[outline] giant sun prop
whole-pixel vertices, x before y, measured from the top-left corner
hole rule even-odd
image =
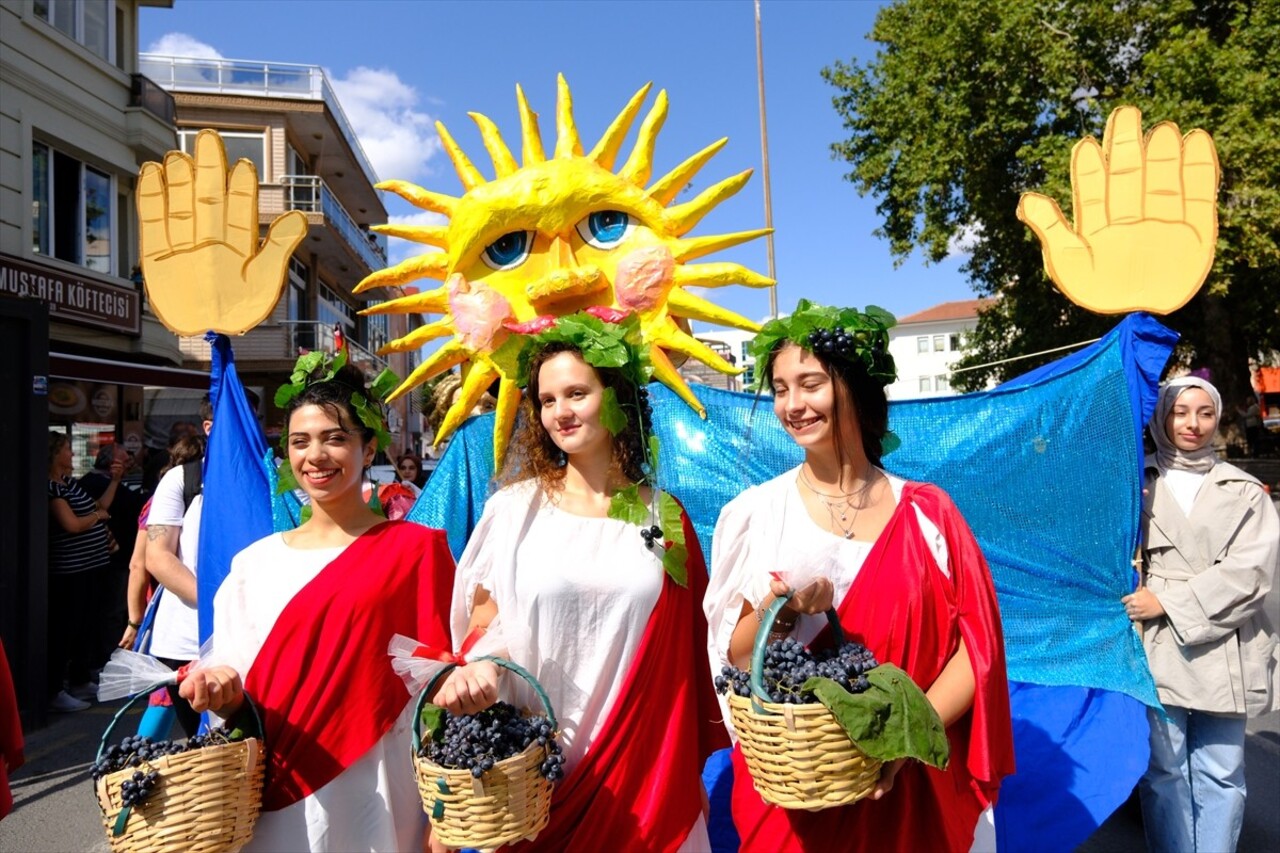
[[[437,442],[450,436],[496,379],[499,383],[494,442],[495,460],[502,460],[520,399],[514,376],[494,354],[505,345],[513,346],[514,327],[536,318],[603,306],[636,313],[656,377],[704,417],[706,412],[675,367],[670,354],[692,358],[726,374],[741,372],[687,332],[687,321],[696,320],[754,331],[758,325],[691,292],[689,288],[766,287],[772,280],[736,263],[692,261],[767,234],[767,229],[697,237],[685,237],[713,208],[740,190],[750,177],[750,169],[720,181],[683,203],[672,202],[728,139],[717,140],[650,184],[655,143],[669,108],[665,91],[659,92],[622,167],[613,170],[619,151],[651,87],[646,84],[629,101],[590,151],[584,154],[567,82],[558,78],[555,149],[548,157],[533,113],[520,86],[516,90],[521,126],[521,164],[516,160],[493,121],[472,112],[496,176],[487,181],[442,124],[435,125],[465,192],[457,198],[397,180],[377,184],[423,209],[448,217],[447,226],[384,225],[376,231],[438,248],[372,274],[357,285],[356,292],[433,278],[442,285],[368,308],[362,313],[430,313],[444,316],[385,346],[383,353],[411,351],[439,338],[451,338],[421,363],[393,394],[391,400],[460,364],[466,378],[436,437]]]

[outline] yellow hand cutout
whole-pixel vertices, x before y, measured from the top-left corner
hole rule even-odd
[[[239,336],[260,323],[271,313],[283,290],[289,257],[308,230],[306,215],[294,210],[275,219],[261,247],[258,241],[258,179],[252,162],[242,159],[235,164],[228,179],[225,150],[220,136],[210,129],[197,134],[194,158],[180,151],[169,151],[162,165],[151,161],[141,168],[137,190],[141,262],[149,302],[154,313],[169,330],[179,335],[198,335],[210,330]]]
[[[1176,123],[1157,124],[1143,139],[1140,109],[1125,105],[1110,115],[1101,146],[1090,136],[1073,147],[1071,171],[1075,225],[1068,224],[1055,200],[1037,193],[1023,193],[1018,208],[1018,218],[1032,228],[1041,243],[1047,272],[1061,291],[1077,305],[1099,313],[1112,314],[1140,310],[1166,315],[1187,303],[1203,283],[1213,263],[1217,229],[1216,197],[1219,180],[1218,160],[1212,137],[1197,128],[1182,138]]]

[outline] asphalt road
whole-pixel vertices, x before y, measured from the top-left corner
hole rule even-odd
[[[26,735],[26,764],[11,778],[16,808],[0,825],[0,852],[35,853],[42,851],[90,851],[106,853],[109,849],[88,773],[100,739],[119,705],[96,705],[86,711],[53,717],[51,725]],[[1246,746],[1246,771],[1249,793],[1240,851],[1280,851],[1280,717],[1280,711],[1250,722]],[[1116,812],[1080,850],[1089,853],[1131,853],[1145,849],[1140,812],[1134,800]],[[121,722],[126,734],[136,730],[137,713],[132,713]],[[1055,850],[1050,842],[1039,853]]]

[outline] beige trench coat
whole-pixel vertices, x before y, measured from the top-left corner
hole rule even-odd
[[[1275,710],[1280,693],[1280,644],[1276,641],[1280,613],[1280,515],[1256,479],[1232,465],[1218,462],[1206,476],[1188,517],[1158,474],[1154,456],[1147,457],[1143,508],[1144,564],[1147,585],[1166,611],[1164,616],[1144,622],[1141,634],[1162,704],[1210,712],[1260,715]]]

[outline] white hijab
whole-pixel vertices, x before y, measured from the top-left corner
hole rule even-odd
[[[1209,395],[1214,405],[1218,423],[1220,424],[1222,412],[1222,403],[1220,395],[1216,388],[1206,380],[1193,376],[1185,376],[1170,380],[1160,387],[1155,414],[1149,425],[1150,432],[1156,445],[1157,464],[1161,469],[1190,471],[1205,473],[1212,469],[1217,460],[1211,440],[1198,450],[1184,451],[1178,448],[1168,436],[1166,425],[1168,415],[1179,396],[1189,388],[1200,388]]]

